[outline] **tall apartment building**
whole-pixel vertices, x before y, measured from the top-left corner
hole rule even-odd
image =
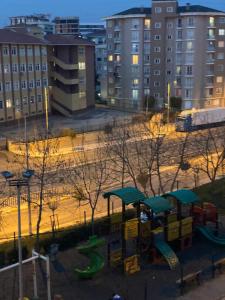
[[[110,104],[119,108],[138,110],[144,109],[146,97],[152,96],[156,99],[157,107],[163,107],[167,101],[168,83],[171,87],[171,96],[182,97],[182,105],[184,109],[220,106],[225,106],[225,92],[224,88],[225,72],[225,12],[198,5],[191,5],[179,6],[177,0],[152,0],[152,8],[133,8],[110,17],[106,18],[107,26],[108,76],[108,100]]]
[[[95,50],[94,43],[84,39],[72,36],[56,35],[49,35],[45,38],[48,40],[49,48],[48,47],[49,60],[50,92],[51,107],[64,115],[69,116],[73,114],[74,112],[86,109],[94,106],[95,102],[95,72],[94,68],[95,62]]]
[[[70,36],[52,35],[47,35],[48,39],[40,39],[33,36],[9,29],[0,29],[0,123],[14,121],[25,116],[30,117],[41,115],[45,113],[45,88],[49,88],[50,102],[48,105],[62,114],[68,116],[77,111],[85,109],[94,105],[95,101],[95,82],[94,59],[94,43],[87,40]]]
[[[73,16],[69,17],[56,17],[53,22],[54,22],[55,26],[55,34],[73,35],[79,35],[79,17]]]
[[[32,14],[34,15],[30,15],[18,16],[10,17],[10,27],[24,27],[26,26],[30,28],[31,29],[34,27],[39,27],[42,31],[44,35],[47,34],[53,34],[54,30],[54,27],[51,21],[50,20],[50,15],[48,14]]]
[[[10,30],[2,29],[0,31],[0,122],[5,122],[19,119],[25,116],[33,116],[42,114],[44,111],[44,88],[48,86],[47,54],[47,47],[46,42],[37,38]]]

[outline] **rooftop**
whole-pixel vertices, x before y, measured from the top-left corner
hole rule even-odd
[[[39,45],[43,44],[47,44],[47,41],[40,39],[31,35],[26,34],[21,32],[16,31],[12,29],[0,29],[0,44],[30,44],[34,45],[35,44]]]
[[[76,36],[70,35],[63,35],[51,34],[49,35],[48,35],[44,38],[50,43],[48,44],[57,45],[82,45],[93,46],[96,45],[92,42],[86,39],[81,38]]]

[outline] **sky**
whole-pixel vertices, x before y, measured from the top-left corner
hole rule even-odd
[[[36,13],[48,13],[54,16],[79,16],[81,22],[102,22],[102,18],[132,7],[149,7],[151,2],[150,0],[0,0],[0,25],[7,25],[9,16]],[[192,4],[196,4],[203,5],[217,9],[225,11],[225,0],[181,0],[179,2],[181,6],[188,2]]]

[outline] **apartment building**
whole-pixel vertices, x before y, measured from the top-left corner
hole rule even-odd
[[[50,20],[50,15],[48,14],[32,14],[34,15],[30,15],[16,16],[10,17],[10,27],[22,27],[26,26],[32,30],[32,29],[36,27],[40,28],[43,34],[43,35],[48,34],[53,34],[54,28],[53,24]]]
[[[56,17],[53,21],[55,25],[55,34],[59,34],[74,35],[79,35],[79,17],[74,16],[71,16],[67,17]]]
[[[25,117],[32,117],[39,116],[45,113],[45,93],[46,87],[49,91],[49,112],[52,108],[62,114],[70,117],[74,112],[86,109],[93,106],[95,102],[95,72],[94,68],[95,62],[95,48],[93,43],[85,39],[77,38],[72,36],[54,35],[47,35],[48,38],[42,39],[10,29],[0,29],[0,123],[11,122]]]
[[[36,38],[32,36],[20,33],[7,29],[1,29],[0,32],[0,122],[12,121],[27,116],[29,117],[43,114],[44,110],[44,88],[48,86],[48,75],[47,52],[47,45],[45,41]]]
[[[110,105],[123,109],[140,110],[145,109],[145,98],[152,95],[156,100],[156,107],[164,107],[167,102],[169,83],[171,90],[170,95],[182,98],[182,109],[225,106],[225,92],[224,88],[225,72],[225,13],[214,9],[198,5],[190,5],[180,6],[177,0],[152,0],[152,8],[133,8],[106,18],[107,26],[108,80],[108,101]]]
[[[88,34],[92,33],[96,33],[100,31],[105,30],[105,26],[104,24],[94,23],[90,23],[86,24],[82,23],[79,26],[79,28],[80,34],[86,36]]]
[[[50,102],[53,109],[66,116],[70,116],[77,111],[80,111],[94,106],[95,102],[95,47],[94,43],[84,39],[73,36],[61,35],[48,35],[46,38],[48,42],[48,51],[50,87]]]

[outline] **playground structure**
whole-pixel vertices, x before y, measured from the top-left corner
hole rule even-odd
[[[96,250],[98,248],[104,245],[106,240],[102,239],[98,239],[97,236],[91,236],[88,241],[84,244],[77,247],[77,249],[79,253],[88,257],[90,261],[90,265],[86,268],[82,270],[77,268],[76,267],[75,272],[78,276],[78,278],[83,279],[89,279],[93,278],[95,274],[102,270],[104,266],[104,260],[103,256],[99,254]]]
[[[217,237],[218,231],[218,215],[216,207],[212,204],[208,203],[204,203],[200,206],[200,200],[198,196],[190,190],[179,190],[165,194],[165,195],[148,198],[136,188],[132,187],[127,187],[120,189],[108,192],[103,195],[108,201],[108,214],[110,237],[108,244],[108,265],[112,267],[119,265],[123,265],[123,269],[126,274],[131,274],[137,272],[141,269],[140,259],[146,254],[152,263],[162,262],[162,259],[166,260],[171,269],[175,269],[179,264],[179,260],[176,254],[177,251],[182,251],[192,246],[192,241],[193,233],[197,231],[210,241],[219,245],[225,245],[225,239]],[[118,214],[113,213],[112,205],[113,197],[117,197],[121,199],[122,203],[122,216]],[[209,222],[215,225],[215,234],[207,225]],[[128,213],[127,207],[135,210],[135,214]]]
[[[48,256],[44,256],[38,253],[34,250],[32,250],[32,255],[31,257],[27,259],[22,261],[22,264],[26,264],[30,262],[32,262],[33,266],[33,295],[34,293],[33,297],[36,299],[38,299],[38,287],[37,282],[36,265],[36,261],[39,259],[43,260],[46,264],[46,272],[47,292],[47,300],[51,300],[51,289],[50,270],[50,261]],[[19,264],[20,263],[16,263],[11,265],[0,269],[0,273],[7,271],[11,269],[18,268]]]

